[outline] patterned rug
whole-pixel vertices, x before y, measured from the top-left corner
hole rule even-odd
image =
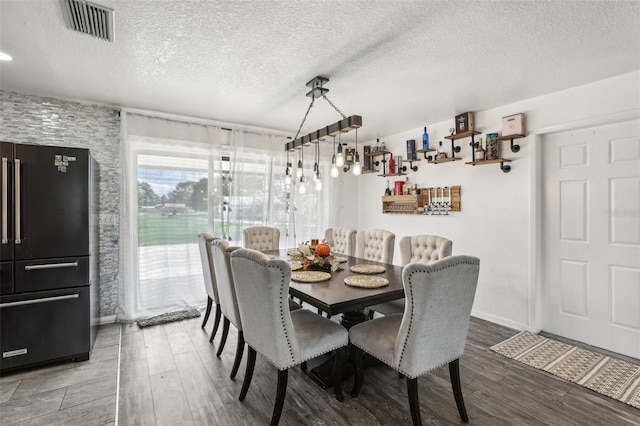
[[[161,324],[193,318],[201,316],[198,309],[193,308],[164,314],[137,321],[137,325],[141,328]]]
[[[640,365],[613,358],[538,335],[527,332],[521,332],[489,349],[508,358],[516,360],[530,366],[550,373],[566,380],[579,384],[599,393],[618,400],[640,409]]]

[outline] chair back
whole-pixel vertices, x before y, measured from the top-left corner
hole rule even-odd
[[[255,226],[243,229],[243,237],[244,247],[247,248],[261,251],[272,250],[279,250],[280,231],[277,228],[264,226]]]
[[[235,286],[230,264],[230,254],[240,247],[231,247],[224,239],[216,239],[212,244],[211,248],[215,269],[215,273],[218,289],[220,308],[225,317],[235,326],[238,331],[242,331],[242,324],[237,301]]]
[[[218,293],[216,280],[215,276],[213,260],[211,252],[211,245],[212,241],[219,239],[207,233],[200,233],[198,236],[198,242],[201,261],[203,272],[206,294],[212,299],[214,303],[218,304]]]
[[[399,244],[401,263],[404,266],[412,262],[416,262],[427,263],[439,260],[452,255],[452,241],[442,237],[434,235],[417,235],[415,236],[407,236],[403,237],[399,240]]]
[[[355,256],[356,236],[357,232],[355,229],[340,227],[328,228],[325,232],[325,240],[332,245],[332,252],[333,252],[349,256]]]
[[[295,334],[289,310],[288,293],[291,274],[291,268],[287,261],[282,259],[271,259],[266,255],[258,251],[249,249],[238,249],[231,254],[231,266],[235,282],[239,308],[243,326],[243,331],[245,342],[256,351],[260,353],[279,369],[283,370],[297,364],[301,358],[300,346]]]
[[[394,359],[400,370],[406,372],[408,377],[413,378],[462,356],[467,336],[471,310],[475,295],[479,270],[479,259],[471,256],[450,256],[430,264],[418,263],[411,263],[405,266],[402,274],[406,300],[404,313],[396,341],[394,353]]]
[[[393,259],[395,239],[395,234],[385,230],[375,229],[358,232],[356,238],[356,247],[357,257],[378,262],[386,263],[390,264],[393,263]]]

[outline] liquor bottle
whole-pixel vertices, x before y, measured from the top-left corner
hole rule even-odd
[[[389,182],[389,180],[387,180],[387,187],[385,191],[385,196],[389,196],[393,194],[392,193],[390,189]]]
[[[408,175],[405,179],[404,192],[405,195],[409,195],[411,192],[411,187],[409,183],[409,180]]]
[[[429,136],[427,132],[427,128],[425,127],[424,127],[424,132],[422,138],[422,149],[425,150],[429,149]]]
[[[440,141],[439,144],[439,146],[437,150],[437,159],[440,159],[447,158],[447,155],[445,149],[442,144],[442,141]]]
[[[380,145],[380,141],[378,137],[376,140],[376,142],[373,152],[377,152],[381,151]]]
[[[395,174],[396,172],[396,163],[394,157],[393,159],[393,154],[390,154],[390,158],[388,162],[389,166],[389,174]]]
[[[418,191],[417,187],[417,183],[414,183],[414,185],[411,192],[411,195],[417,195]]]
[[[483,161],[485,158],[485,151],[483,147],[482,146],[482,138],[479,138],[476,148],[475,153],[475,160],[478,161]]]

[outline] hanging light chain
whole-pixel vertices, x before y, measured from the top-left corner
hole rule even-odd
[[[341,112],[338,108],[338,107],[333,104],[326,95],[325,93],[323,96],[323,97],[342,117],[344,119],[348,118],[346,116],[346,115]]]
[[[315,97],[312,97],[312,99],[306,112],[304,116],[297,132],[294,138],[293,137],[294,142],[298,137],[302,128],[311,109],[314,103],[315,99]]]

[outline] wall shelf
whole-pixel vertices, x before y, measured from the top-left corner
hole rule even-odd
[[[433,156],[429,155],[428,157],[427,154],[429,152],[434,152],[437,150],[433,149],[416,149],[415,152],[418,153],[422,153],[424,157],[425,160],[430,161],[433,159]]]
[[[520,145],[514,144],[514,139],[524,138],[526,136],[523,134],[516,134],[512,135],[507,135],[499,136],[496,140],[502,141],[506,140],[510,140],[510,147],[512,152],[515,153],[519,152],[520,148]]]
[[[406,159],[401,161],[403,162],[401,163],[409,163],[409,169],[410,169],[415,172],[418,170],[418,166],[416,164],[414,167],[413,163],[418,161],[422,161],[419,159]],[[402,166],[402,171],[406,171],[406,166]]]
[[[498,159],[482,160],[477,160],[469,162],[464,163],[466,164],[475,166],[476,165],[483,165],[500,163],[500,167],[503,172],[507,173],[511,170],[511,166],[503,164],[506,162],[510,162],[513,160],[501,158],[496,158]]]
[[[405,214],[426,214],[447,215],[451,212],[457,212],[461,211],[461,186],[451,186],[453,187],[435,188],[419,188],[417,194],[407,195],[396,195],[382,196],[382,213]],[[427,210],[425,213],[425,206]]]

